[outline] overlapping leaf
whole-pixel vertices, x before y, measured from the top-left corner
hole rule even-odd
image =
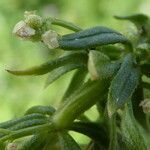
[[[134,58],[132,55],[133,54],[128,54],[125,56],[120,69],[117,74],[112,81],[111,84],[109,91],[108,98],[108,105],[107,103],[108,112],[110,116],[119,108],[121,108],[132,95],[132,94],[137,86],[138,85],[139,79],[140,74],[138,68],[136,66]]]
[[[111,61],[108,56],[98,51],[96,51],[92,50],[91,52],[90,50],[88,64],[88,69],[92,79],[94,80],[99,79],[111,77],[116,73],[120,66],[120,62],[111,62]]]

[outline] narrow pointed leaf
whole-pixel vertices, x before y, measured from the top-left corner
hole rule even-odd
[[[124,110],[123,110],[121,126],[122,136],[123,141],[125,144],[127,148],[127,149],[136,150],[147,150],[146,144],[144,140],[143,135],[144,135],[141,129],[140,128],[140,127],[135,119],[133,114],[131,102],[129,101],[126,105]]]
[[[108,114],[111,116],[117,109],[122,107],[131,96],[138,84],[140,75],[139,70],[136,66],[135,61],[132,55],[133,54],[127,54],[124,58],[123,62],[120,69],[117,74],[114,78],[111,83],[111,85],[109,89],[108,100],[107,109],[108,107]]]
[[[105,128],[101,125],[103,124],[88,122],[83,122],[79,121],[81,122],[74,122],[70,128],[69,126],[69,130],[70,130],[81,133],[82,134],[86,135],[92,139],[94,139],[96,141],[101,141],[104,145],[108,145],[108,140],[109,142],[107,130],[105,130]]]
[[[81,86],[83,85],[85,78],[87,74],[87,70],[85,69],[78,69],[73,76],[69,85],[62,99],[62,101],[64,101]]]
[[[59,67],[70,64],[82,65],[85,66],[87,61],[87,54],[84,52],[74,52],[70,54],[59,58],[54,60],[51,60],[39,66],[33,67],[26,70],[22,70],[18,71],[14,70],[7,70],[8,72],[13,74],[16,75],[42,75],[47,73]]]
[[[37,105],[38,106],[34,106],[28,109],[25,114],[26,115],[37,113],[45,115],[51,115],[49,116],[53,115],[54,111],[55,113],[55,109],[53,107],[49,106],[45,106]]]
[[[47,79],[45,84],[45,88],[46,87],[52,83],[60,77],[66,73],[73,70],[77,68],[79,68],[83,67],[83,65],[77,64],[71,64],[69,65],[70,64],[57,68],[51,72],[50,73],[50,74]]]
[[[137,25],[142,25],[146,23],[147,23],[148,19],[148,16],[147,16],[143,14],[134,14],[136,15],[124,16],[115,16],[116,19],[124,20],[128,20],[136,24]]]
[[[17,119],[12,119],[12,120],[0,123],[0,128],[2,128],[6,129],[20,123],[24,121],[25,121],[33,119],[46,119],[46,116],[45,116],[41,114],[36,114],[38,113],[34,114],[36,113],[28,115],[27,115]]]
[[[58,135],[59,141],[60,146],[61,150],[81,150],[79,146],[71,136],[67,133],[62,133]]]

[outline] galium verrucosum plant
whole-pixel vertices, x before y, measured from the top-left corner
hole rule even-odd
[[[58,108],[57,109],[51,106],[34,106],[28,109],[22,117],[5,122],[0,123],[0,149],[33,150],[55,150],[59,149],[66,150],[78,150],[82,149],[95,150],[123,150],[145,150],[149,149],[150,133],[150,108],[149,91],[150,83],[143,80],[143,76],[150,77],[150,20],[146,15],[140,14],[129,16],[114,16],[118,19],[132,21],[137,29],[135,38],[134,40],[127,37],[115,30],[102,26],[93,27],[88,29],[83,29],[71,23],[61,20],[53,18],[43,18],[39,16],[34,12],[25,12],[25,19],[16,24],[13,30],[14,34],[23,39],[37,42],[41,42],[46,45],[51,49],[60,49],[64,50],[64,54],[60,57],[37,66],[24,70],[7,70],[9,73],[20,76],[27,75],[42,75],[50,72],[45,85],[47,86],[69,71],[76,70]],[[74,131],[85,135],[91,138],[91,142],[87,145],[79,145],[67,131]],[[84,112],[92,107],[95,104],[99,113],[99,119],[92,123],[88,118],[84,116]],[[63,35],[58,34],[57,31],[52,30],[52,26],[57,26],[55,25],[72,30],[74,33]]]

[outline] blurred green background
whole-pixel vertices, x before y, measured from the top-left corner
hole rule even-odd
[[[56,57],[57,51],[52,50],[48,50],[45,46],[40,43],[34,43],[20,40],[12,35],[12,30],[14,26],[19,20],[23,19],[23,15],[24,11],[28,10],[37,10],[38,14],[44,16],[48,16],[60,18],[69,21],[73,22],[84,28],[99,25],[104,25],[122,31],[126,31],[127,22],[121,22],[114,19],[112,15],[129,15],[135,13],[142,13],[150,15],[150,0],[0,0],[0,111],[0,122],[7,120],[14,117],[21,116],[27,108],[33,105],[53,105],[57,107],[62,96],[71,78],[72,72],[69,73],[60,78],[46,89],[44,89],[44,85],[45,81],[47,75],[34,77],[17,77],[9,74],[4,70],[7,68],[25,68],[40,64],[46,61],[50,58]],[[94,109],[88,113],[91,117],[91,119],[95,119],[96,115]],[[64,33],[71,32],[57,27],[57,30]]]

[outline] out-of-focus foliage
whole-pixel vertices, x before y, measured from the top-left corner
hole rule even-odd
[[[113,15],[125,15],[132,14],[138,12],[150,14],[150,0],[124,0],[126,1],[118,0],[77,0],[0,0],[0,65],[0,107],[1,111],[0,116],[0,121],[4,121],[15,116],[21,115],[29,106],[39,104],[46,104],[48,105],[51,101],[51,105],[57,105],[57,103],[62,96],[67,86],[73,72],[66,75],[47,88],[48,89],[43,90],[44,85],[42,79],[45,77],[37,78],[33,77],[25,78],[20,78],[12,76],[5,71],[8,65],[14,67],[12,68],[26,67],[30,66],[34,64],[36,65],[40,64],[49,58],[54,58],[60,54],[60,52],[53,50],[49,50],[41,43],[35,44],[28,42],[21,41],[11,35],[12,29],[16,22],[22,18],[22,15],[25,10],[37,10],[40,15],[45,16],[49,16],[56,17],[74,22],[83,28],[87,27],[99,25],[104,25],[121,31],[124,27],[126,29],[125,22],[120,22],[112,18]],[[92,119],[97,117],[93,108],[89,114]],[[60,33],[68,33],[68,30],[60,31]],[[134,27],[131,23],[131,30],[134,31]],[[56,89],[61,89],[59,94]]]

